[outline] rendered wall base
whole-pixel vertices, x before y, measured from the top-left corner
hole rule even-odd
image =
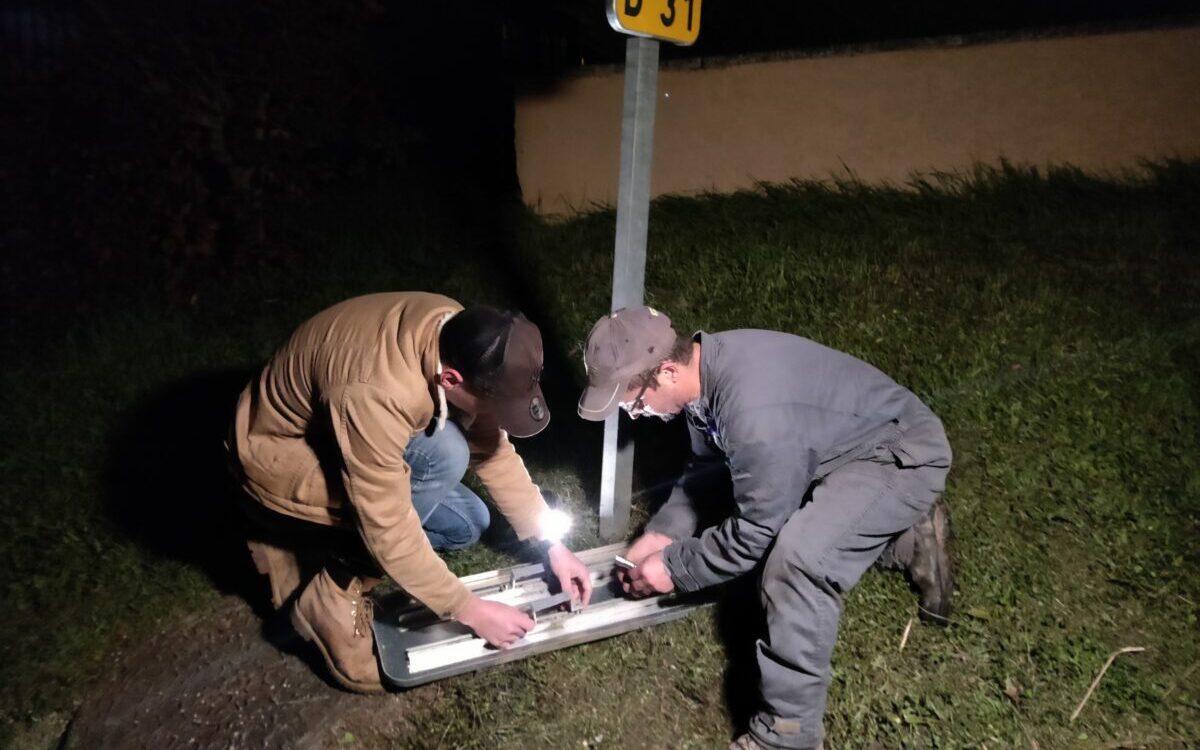
[[[651,195],[735,190],[763,182],[853,174],[869,182],[903,182],[914,172],[961,169],[975,163],[1070,164],[1099,173],[1137,166],[1141,159],[1200,157],[1200,27],[1187,27],[1095,35],[762,61],[735,61],[698,69],[662,69],[659,81]],[[544,214],[567,213],[616,203],[622,88],[621,71],[609,68],[564,79],[549,90],[518,97],[515,114],[518,173],[525,202]]]

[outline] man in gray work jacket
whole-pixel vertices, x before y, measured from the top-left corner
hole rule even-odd
[[[584,350],[589,384],[578,403],[584,419],[602,420],[621,407],[632,417],[686,415],[694,456],[674,490],[627,554],[639,567],[621,574],[626,591],[636,595],[698,590],[748,573],[762,560],[761,598],[767,618],[768,639],[757,642],[763,704],[744,734],[730,748],[819,748],[835,638],[844,595],[873,563],[906,570],[920,595],[919,613],[925,622],[946,623],[953,586],[951,564],[945,548],[949,522],[941,498],[952,457],[941,422],[915,395],[866,362],[803,338],[773,331],[746,330],[678,336],[666,315],[647,307],[622,309],[597,321]],[[699,517],[722,498],[712,496],[732,486],[733,513],[716,525],[699,530]]]

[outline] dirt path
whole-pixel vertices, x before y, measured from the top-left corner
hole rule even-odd
[[[315,749],[422,744],[411,737],[412,728],[405,717],[437,696],[439,688],[435,685],[399,694],[364,696],[349,694],[325,682],[299,654],[309,651],[289,629],[268,642],[261,621],[240,598],[227,597],[214,612],[188,618],[123,651],[115,658],[113,669],[93,690],[72,721],[62,747],[72,750],[103,748],[310,748]]]

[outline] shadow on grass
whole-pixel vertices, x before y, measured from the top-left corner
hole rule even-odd
[[[718,636],[725,651],[726,661],[723,683],[724,698],[736,736],[748,731],[751,718],[759,708],[760,692],[760,673],[757,662],[756,641],[767,636],[766,621],[759,594],[760,565],[754,571],[730,583],[722,592],[716,606],[716,623]]]
[[[726,664],[723,677],[723,696],[736,736],[748,731],[750,720],[759,707],[760,674],[757,662],[756,640],[767,637],[766,620],[759,593],[763,561],[751,571],[721,586],[716,594],[715,613],[716,633],[725,655]],[[638,479],[649,484],[639,498],[651,515],[667,500],[690,455],[685,424],[678,418],[664,425],[653,420],[639,420],[634,427],[639,446],[655,446],[654,450],[643,449],[639,454]],[[692,474],[686,484],[696,510],[697,533],[722,521],[734,512],[733,485],[727,465],[723,462],[717,462]]]
[[[112,440],[113,449],[107,472],[107,512],[123,531],[144,548],[167,559],[176,560],[202,571],[219,591],[240,595],[261,615],[268,614],[263,583],[255,573],[244,541],[242,516],[235,504],[239,491],[228,473],[224,444],[238,395],[253,374],[253,370],[238,368],[194,375],[168,386],[130,412]]]
[[[546,430],[533,439],[518,441],[517,450],[523,457],[549,465],[567,466],[579,479],[588,496],[600,483],[600,460],[603,429],[578,417],[576,407],[584,384],[576,376],[580,355],[549,304],[556,290],[546,288],[536,269],[517,251],[515,240],[522,209],[517,201],[492,200],[493,208],[482,215],[482,225],[490,229],[481,257],[497,287],[512,308],[517,309],[538,326],[543,338],[543,376],[541,384],[552,418]],[[596,310],[597,317],[606,311]]]
[[[1174,347],[1172,351],[1172,360],[1178,366],[1188,379],[1194,408],[1200,413],[1200,342],[1192,341],[1187,341]],[[1200,442],[1200,422],[1196,427],[1196,438]]]

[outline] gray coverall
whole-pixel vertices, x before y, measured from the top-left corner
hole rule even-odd
[[[786,748],[811,748],[819,744],[842,598],[893,539],[915,524],[943,491],[952,455],[940,420],[912,393],[869,364],[806,339],[777,331],[742,330],[699,335],[702,396],[685,409],[694,456],[669,498],[646,527],[676,540],[664,550],[664,561],[678,590],[693,591],[746,574],[766,555],[760,590],[768,627],[768,640],[757,642],[764,708],[751,721],[751,732],[765,744]],[[698,530],[706,487],[714,486],[712,471],[729,471],[734,512],[715,526]]]

